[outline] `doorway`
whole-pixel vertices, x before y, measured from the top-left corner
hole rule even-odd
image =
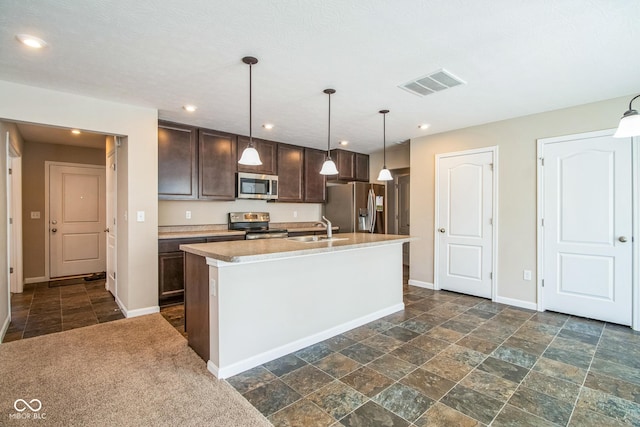
[[[48,257],[45,252],[45,264],[49,259],[49,279],[67,276],[76,276],[104,272],[106,268],[106,241],[104,229],[106,224],[105,197],[105,166],[50,162],[46,161],[45,199],[49,201],[45,208],[45,222],[49,224],[47,235],[49,243]]]
[[[538,266],[539,272],[539,309],[556,311],[626,325],[633,325],[633,228],[633,148],[631,139],[615,139],[611,130],[583,134],[538,140],[539,163],[538,168],[539,184],[538,188],[539,222],[538,232],[539,254]]]
[[[497,146],[484,149],[474,150],[436,155],[436,209],[434,246],[434,289],[442,289],[492,299],[495,294],[496,280],[493,273],[495,271],[496,233],[497,155]]]

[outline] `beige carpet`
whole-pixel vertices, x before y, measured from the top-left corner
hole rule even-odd
[[[93,426],[271,426],[262,415],[226,382],[218,380],[207,371],[205,363],[188,347],[185,339],[158,314],[131,318],[0,345],[0,425]],[[16,403],[21,412],[13,408],[17,398],[29,402],[37,398],[42,404],[40,411],[33,412],[21,402]],[[30,404],[37,410],[37,401]],[[45,417],[35,421],[35,416]]]

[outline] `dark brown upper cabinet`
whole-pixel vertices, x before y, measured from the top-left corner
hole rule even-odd
[[[162,200],[175,200],[196,199],[198,195],[197,185],[198,181],[197,165],[198,157],[197,131],[195,127],[167,122],[159,122],[158,127],[158,198]]]
[[[210,200],[235,200],[236,168],[237,162],[236,149],[237,139],[236,135],[205,129],[200,129],[198,133],[199,137],[199,189],[198,198]]]
[[[323,203],[326,201],[326,177],[320,174],[320,171],[325,160],[326,152],[319,150],[308,148],[304,148],[304,202]],[[282,185],[281,180],[279,185]]]
[[[336,164],[339,173],[335,176],[329,176],[329,180],[334,181],[358,181],[369,182],[369,156],[365,154],[357,153],[340,149],[333,149],[331,153],[332,158]]]
[[[286,144],[279,144],[277,162],[278,166],[279,190],[278,201],[283,202],[304,202],[304,166],[305,148]]]
[[[262,165],[254,166],[243,165],[237,164],[237,172],[247,172],[260,174],[275,175],[277,174],[277,159],[278,143],[271,141],[253,138],[254,145],[259,154]],[[237,157],[236,162],[241,158],[242,153],[249,143],[249,138],[244,136],[238,136],[237,149]]]
[[[369,165],[369,155],[359,153],[355,153],[355,180],[358,181],[369,182],[370,178]]]

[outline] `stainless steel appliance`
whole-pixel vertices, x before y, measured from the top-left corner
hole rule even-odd
[[[327,186],[327,202],[325,206],[325,216],[331,219],[334,225],[339,226],[339,232],[358,232],[385,233],[384,216],[384,185],[355,182],[344,184]]]
[[[266,175],[240,172],[237,175],[237,188],[236,197],[242,199],[261,199],[274,200],[278,199],[278,177],[274,175]]]
[[[246,232],[245,239],[250,240],[272,238],[283,238],[288,237],[288,233],[286,229],[270,229],[269,224],[270,216],[268,212],[230,212],[228,215],[228,230],[241,230]]]

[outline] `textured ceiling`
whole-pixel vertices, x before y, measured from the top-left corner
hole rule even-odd
[[[111,0],[0,0],[0,79],[158,109],[161,118],[242,134],[248,134],[248,66],[241,62],[242,56],[253,55],[260,60],[253,68],[254,136],[318,148],[327,147],[327,96],[321,92],[330,86],[338,91],[332,98],[332,147],[342,138],[350,141],[349,149],[368,153],[382,148],[382,119],[377,110],[387,108],[387,138],[389,142],[640,92],[638,41],[640,33],[640,3],[636,0],[489,0],[473,1],[451,0],[246,0],[236,1],[204,0]],[[396,86],[441,68],[448,70],[468,83],[422,99]],[[51,46],[41,51],[29,50],[15,41],[16,33],[29,33],[45,39]],[[191,115],[180,108],[188,102],[200,107]],[[270,132],[259,127],[266,121],[276,125]],[[419,123],[431,123],[427,131],[418,130]]]
[[[90,148],[96,148],[105,149],[106,139],[104,135],[90,132],[82,132],[80,135],[72,134],[70,129],[62,128],[57,128],[24,123],[18,123],[17,126],[20,133],[24,140],[28,142],[46,143],[55,144],[80,146]]]

